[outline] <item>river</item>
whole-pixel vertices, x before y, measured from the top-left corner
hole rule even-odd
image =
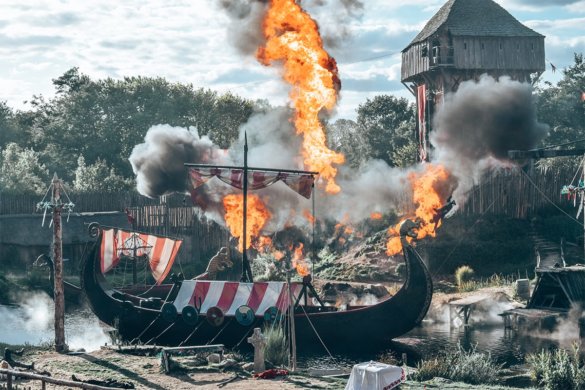
[[[383,346],[377,351],[357,351],[353,354],[334,355],[331,359],[324,348],[316,347],[314,351],[307,353],[299,350],[299,362],[301,367],[324,368],[346,368],[360,361],[376,360],[381,353],[389,352],[400,358],[406,352],[410,364],[414,364],[423,357],[435,355],[450,349],[455,349],[460,346],[468,350],[474,347],[478,352],[489,353],[498,362],[507,366],[521,364],[528,353],[538,352],[542,349],[561,346],[569,348],[573,339],[558,340],[521,336],[503,328],[503,323],[480,327],[453,327],[446,323],[426,322],[388,345]],[[53,302],[47,295],[38,293],[24,297],[19,306],[0,306],[0,342],[18,345],[25,344],[38,345],[51,342],[54,338],[53,321]],[[66,313],[66,340],[71,349],[84,349],[88,351],[96,350],[106,342],[112,342],[91,311],[86,308],[76,308]]]

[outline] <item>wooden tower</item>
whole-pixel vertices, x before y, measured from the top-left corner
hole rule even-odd
[[[460,83],[467,80],[478,79],[483,74],[488,74],[496,78],[505,75],[522,82],[533,82],[545,71],[544,36],[523,25],[502,7],[492,0],[449,0],[429,21],[423,29],[402,52],[401,81],[417,99],[418,119],[416,135],[419,146],[419,160],[428,161],[429,140],[428,135],[432,125],[431,119],[437,105],[441,103],[446,93],[456,91]]]

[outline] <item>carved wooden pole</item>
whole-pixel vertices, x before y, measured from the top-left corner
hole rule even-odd
[[[62,182],[58,178],[55,172],[52,182],[52,197],[51,201],[52,209],[53,235],[53,244],[52,246],[54,266],[54,295],[55,315],[54,319],[55,337],[55,347],[57,352],[63,352],[66,350],[64,326],[64,312],[65,306],[64,299],[63,276],[62,239],[61,213],[63,206],[60,193]]]

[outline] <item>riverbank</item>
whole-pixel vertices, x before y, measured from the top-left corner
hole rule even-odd
[[[210,365],[178,369],[167,376],[162,370],[159,356],[135,356],[121,353],[108,349],[103,349],[89,353],[59,354],[47,348],[28,348],[20,359],[27,364],[34,363],[35,370],[48,372],[55,378],[71,380],[73,375],[82,380],[114,380],[131,383],[138,389],[153,389],[157,390],[170,389],[184,390],[196,387],[202,389],[218,389],[221,384],[233,378],[238,374],[242,378],[226,384],[223,389],[259,390],[290,389],[344,389],[347,380],[311,377],[302,372],[277,379],[267,380],[255,379],[244,371],[222,370]],[[401,385],[400,389],[482,389],[489,390],[518,389],[513,387],[491,386],[474,386],[436,378],[422,383],[411,381]],[[32,389],[41,389],[41,384],[37,381],[17,381],[16,383]]]

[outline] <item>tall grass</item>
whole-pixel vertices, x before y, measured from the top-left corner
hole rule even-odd
[[[278,366],[288,363],[288,357],[289,353],[283,327],[279,325],[273,326],[268,326],[264,328],[264,334],[266,338],[265,359],[275,365]]]
[[[435,358],[421,361],[417,366],[417,371],[410,377],[414,380],[419,381],[425,381],[436,377],[440,377],[459,382],[462,382],[474,385],[485,384],[495,384],[499,383],[498,376],[502,366],[494,362],[490,355],[476,352],[475,349],[466,352],[460,345],[457,350]]]
[[[471,281],[474,275],[474,270],[470,267],[466,265],[465,265],[456,269],[455,273],[455,277],[456,283],[460,290],[461,290],[465,283],[467,283]]]
[[[534,382],[545,389],[550,390],[585,390],[585,368],[579,353],[579,347],[575,344],[571,352],[561,349],[554,351],[547,351],[543,350],[537,354],[528,355],[527,361],[531,368],[531,376]]]

